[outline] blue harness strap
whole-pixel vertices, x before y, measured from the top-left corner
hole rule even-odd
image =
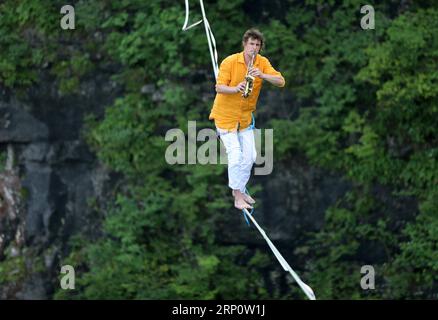
[[[251,113],[252,117],[252,121],[250,127],[251,130],[256,129],[255,124],[255,118],[253,113]]]
[[[252,119],[252,121],[250,125],[247,129],[250,130],[256,129],[255,124],[255,118],[253,113],[251,113]],[[231,132],[232,131],[220,133],[219,130],[216,130],[216,135],[219,140],[220,136],[225,135]]]

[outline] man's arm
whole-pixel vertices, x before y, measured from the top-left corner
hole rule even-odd
[[[272,75],[261,72],[258,68],[254,68],[248,73],[253,76],[258,77],[271,83],[276,86],[281,87],[282,87],[285,85],[285,81],[283,77],[278,75]]]
[[[239,92],[243,92],[243,91],[245,87],[245,82],[241,82],[236,86],[229,86],[221,84],[216,84],[216,91],[217,93],[228,94],[235,94]]]
[[[263,67],[262,65],[262,70],[258,69],[259,68],[254,68],[250,70],[250,74],[253,76],[258,77],[269,82],[278,87],[284,87],[285,85],[285,80],[281,73],[275,70],[272,66],[270,62],[265,57],[262,61]]]
[[[283,77],[281,76],[265,74],[262,73],[261,78],[269,82],[278,87],[284,87],[285,83],[285,81]]]
[[[236,94],[243,91],[245,87],[245,82],[241,82],[236,86],[229,86],[229,85],[231,81],[231,61],[228,56],[227,58],[223,60],[220,66],[219,72],[215,87],[217,93],[224,94]]]

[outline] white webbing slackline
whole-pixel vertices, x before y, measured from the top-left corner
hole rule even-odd
[[[198,21],[195,23],[187,27],[189,16],[189,5],[188,0],[185,0],[186,13],[184,25],[182,28],[183,32],[197,25],[203,21],[204,23],[206,35],[208,42],[209,49],[215,77],[216,79],[218,76],[218,59],[216,47],[216,42],[205,13],[203,2],[203,0],[200,0],[200,3],[202,14],[203,19]]]
[[[311,287],[304,283],[294,271],[286,261],[268,237],[265,232],[258,224],[253,216],[249,213],[247,209],[244,209],[246,216],[250,218],[253,223],[261,234],[269,246],[275,256],[285,271],[290,273],[294,279],[306,295],[310,300],[316,300],[315,295]],[[205,30],[207,38],[214,72],[215,78],[217,78],[218,74],[218,67],[216,45],[215,39],[212,32],[206,16],[203,4],[203,0],[199,0],[201,8],[202,14],[203,19],[187,27],[189,16],[189,5],[188,0],[185,0],[185,4],[186,12],[184,25],[182,29],[184,31],[196,26],[202,22],[204,22]]]
[[[258,224],[253,216],[249,213],[247,209],[244,208],[245,214],[250,218],[254,225],[255,225],[266,241],[274,254],[278,260],[285,271],[290,273],[306,295],[310,300],[316,300],[315,295],[311,287],[304,283],[294,271],[286,261],[268,237],[265,232]]]

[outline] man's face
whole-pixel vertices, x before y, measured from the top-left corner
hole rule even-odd
[[[258,55],[261,47],[261,41],[250,37],[244,45],[244,51],[246,55],[250,56],[254,50]]]

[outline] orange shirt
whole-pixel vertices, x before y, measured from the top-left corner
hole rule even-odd
[[[209,118],[210,120],[214,120],[217,128],[229,130],[235,130],[239,125],[239,131],[247,128],[251,123],[252,120],[251,113],[256,110],[256,105],[261,88],[263,80],[257,77],[254,80],[253,90],[248,98],[243,98],[241,92],[233,94],[225,94],[217,93]],[[247,72],[247,67],[244,60],[243,50],[242,52],[231,55],[224,59],[220,66],[219,72],[216,84],[220,84],[228,86],[236,86],[243,81]],[[253,66],[257,68],[263,73],[271,75],[277,75],[282,76],[280,72],[276,71],[271,65],[267,58],[257,54]]]

